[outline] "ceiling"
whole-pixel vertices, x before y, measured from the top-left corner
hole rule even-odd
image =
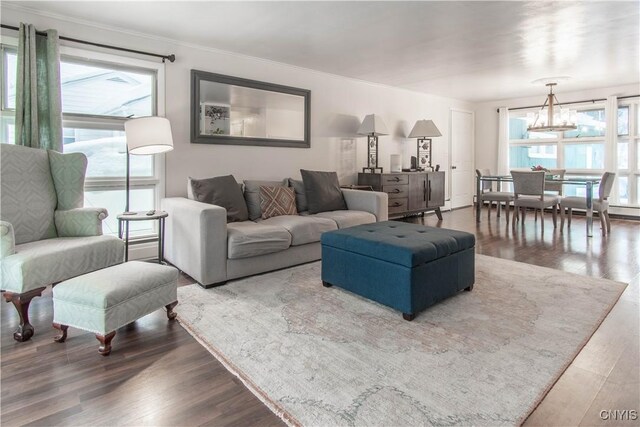
[[[545,94],[546,87],[530,84],[533,80],[549,76],[571,76],[569,81],[560,84],[558,93],[640,82],[640,2],[593,2],[589,1],[527,2],[189,2],[48,1],[21,3],[21,7],[102,24],[276,61],[367,81],[471,101],[484,101]]]

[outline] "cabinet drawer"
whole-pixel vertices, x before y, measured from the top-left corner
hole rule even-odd
[[[406,211],[407,211],[407,200],[408,199],[405,198],[401,199],[389,199],[388,204],[388,214],[402,213]]]
[[[406,198],[408,195],[408,185],[384,185],[383,188],[383,192],[388,193],[388,198]]]
[[[404,174],[383,174],[382,177],[382,186],[398,184],[408,184],[408,175]]]

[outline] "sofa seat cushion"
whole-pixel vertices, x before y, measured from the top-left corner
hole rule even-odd
[[[372,223],[327,233],[322,236],[322,245],[347,251],[410,268],[434,261],[471,248],[475,247],[475,235],[460,231],[392,221]]]
[[[227,226],[228,242],[228,252],[227,257],[230,259],[236,259],[252,257],[282,251],[290,247],[292,241],[291,234],[283,227],[262,222],[258,223],[250,221],[242,221],[244,222],[229,223]]]
[[[323,212],[313,215],[313,217],[327,218],[335,221],[339,229],[376,222],[376,216],[368,212],[351,210],[337,210],[339,211]]]
[[[560,200],[560,206],[564,208],[587,209],[586,202],[586,197],[567,196],[569,197],[562,197]],[[592,202],[593,209],[597,211],[602,211],[607,210],[609,205],[608,201],[601,201],[597,199],[593,199]]]
[[[335,221],[331,219],[318,217],[314,215],[305,216],[295,215],[287,215],[274,217],[257,222],[262,225],[268,225],[281,227],[287,230],[291,236],[291,246],[303,245],[308,243],[319,242],[322,234],[327,231],[337,230],[338,228]]]
[[[2,259],[1,264],[2,278],[1,289],[11,292],[21,293],[34,289],[117,264],[122,263],[124,256],[124,242],[116,237],[108,235],[85,237],[66,237],[47,239],[16,245],[14,254]]]
[[[54,312],[54,323],[70,326],[104,335],[177,300],[177,288],[178,270],[174,267],[139,261],[131,261],[70,279],[55,286],[53,290]]]

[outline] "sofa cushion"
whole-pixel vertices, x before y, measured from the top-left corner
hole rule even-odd
[[[285,216],[280,216],[258,221],[260,225],[268,225],[281,227],[287,230],[290,234],[292,239],[291,246],[296,246],[320,241],[320,236],[327,231],[337,230],[337,226],[334,220],[312,216],[287,215]]]
[[[321,212],[339,210],[346,210],[347,208],[339,183],[336,172],[330,172],[301,170],[309,212],[312,214]]]
[[[335,221],[339,229],[376,222],[376,216],[368,212],[351,210],[337,210],[339,211],[323,212],[312,215],[315,217],[326,218]]]
[[[289,186],[293,188],[295,192],[296,196],[296,206],[298,212],[304,212],[308,211],[308,207],[305,190],[304,184],[302,180],[297,180],[289,177]]]
[[[227,224],[228,243],[228,249],[227,258],[232,259],[245,258],[277,252],[289,248],[292,240],[291,235],[285,228],[275,225],[246,221]]]
[[[260,194],[260,186],[277,187],[277,186],[284,187],[288,187],[288,178],[281,181],[271,181],[249,180],[244,180],[244,195],[249,214],[249,219],[253,221],[262,217]]]
[[[104,236],[54,238],[16,245],[14,254],[5,258],[1,262],[1,289],[14,292],[20,293],[93,271],[121,263],[124,256],[124,242],[115,236],[103,235]]]
[[[227,212],[227,222],[246,221],[249,217],[246,203],[241,189],[232,174],[228,175],[198,180],[196,179],[191,179],[191,184],[195,200],[205,203],[213,204],[225,208]]]
[[[262,215],[262,219],[267,219],[273,217],[287,215],[297,215],[295,196],[295,193],[293,189],[288,187],[274,187],[262,186],[260,189],[260,196]]]

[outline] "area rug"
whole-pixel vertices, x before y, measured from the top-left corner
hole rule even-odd
[[[206,290],[195,284],[179,288],[178,318],[181,324],[281,418],[291,425],[320,426],[509,425],[517,425],[523,422],[582,348],[615,304],[626,284],[582,276],[491,257],[476,255],[476,282],[473,292],[462,292],[418,314],[413,322],[404,321],[400,313],[335,287],[325,289],[321,283],[319,262],[230,282],[224,286]]]

